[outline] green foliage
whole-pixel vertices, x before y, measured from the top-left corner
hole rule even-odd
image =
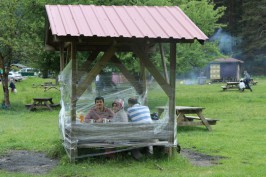
[[[37,176],[72,176],[94,176],[111,177],[122,176],[133,177],[137,176],[146,177],[152,176],[163,177],[182,176],[186,177],[199,176],[215,177],[220,176],[262,176],[266,173],[265,166],[265,133],[266,126],[265,119],[266,79],[263,77],[254,79],[258,81],[258,85],[253,86],[253,92],[246,91],[242,92],[236,91],[222,91],[221,86],[225,83],[220,83],[201,85],[187,85],[181,84],[181,81],[177,81],[176,94],[176,105],[191,106],[199,106],[207,108],[202,112],[206,117],[219,119],[216,125],[212,125],[213,131],[209,132],[204,126],[192,127],[178,127],[177,132],[178,142],[183,150],[187,149],[209,155],[221,157],[216,164],[209,166],[200,166],[194,165],[184,156],[180,154],[176,154],[171,158],[163,158],[150,157],[141,162],[135,161],[129,156],[125,156],[128,158],[120,158],[118,154],[115,159],[109,160],[98,157],[80,160],[77,164],[69,163],[69,159],[64,151],[60,141],[58,127],[58,120],[59,108],[52,111],[40,110],[31,113],[23,106],[32,102],[32,98],[37,96],[42,97],[53,97],[54,102],[58,103],[60,99],[60,93],[56,90],[51,90],[44,92],[42,88],[31,88],[32,84],[40,84],[45,82],[54,81],[40,78],[29,78],[21,82],[17,83],[18,93],[11,95],[11,100],[14,106],[9,110],[0,109],[0,154],[4,154],[11,150],[25,150],[38,151],[46,153],[51,157],[59,157],[60,163],[53,170],[46,174],[41,174]],[[166,100],[164,95],[159,87],[153,87],[148,96],[151,101],[147,103],[154,112],[159,104],[164,105]],[[10,176],[14,177],[27,176],[32,176],[29,174],[22,174],[19,172],[8,173],[1,169],[0,176]],[[2,95],[2,89],[0,89],[0,99]]]
[[[191,20],[208,36],[213,35],[214,31],[219,28],[225,26],[222,24],[217,23],[220,18],[224,15],[225,7],[219,7],[215,9],[215,5],[212,1],[208,0],[198,1],[192,1],[188,0],[188,2],[184,2],[184,0],[181,5],[180,3],[180,8],[184,11],[186,15],[188,15]]]
[[[265,1],[256,0],[252,1],[244,0],[243,3],[242,10],[243,8],[243,14],[242,19],[240,23],[242,27],[242,30],[240,34],[244,41],[242,45],[242,48],[247,55],[248,59],[251,55],[257,55],[257,57],[260,57],[259,55],[265,54],[266,46],[266,19],[264,18],[266,14],[266,5]]]

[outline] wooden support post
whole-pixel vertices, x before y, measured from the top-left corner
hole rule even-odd
[[[71,44],[71,52],[72,70],[72,83],[71,87],[72,91],[71,96],[71,125],[76,123],[76,107],[77,97],[76,93],[77,89],[76,87],[77,81],[77,66],[76,49],[76,45],[73,41]],[[75,142],[71,142],[70,157],[71,162],[75,162],[77,154],[77,147],[75,146]],[[74,136],[71,131],[71,137],[75,137]]]
[[[170,142],[175,145],[177,145],[177,140],[176,136],[177,130],[176,113],[175,106],[175,99],[176,93],[175,95],[176,85],[176,43],[170,43],[170,86],[171,90],[169,96],[169,119],[170,117],[169,124],[171,126],[169,126],[173,133],[172,132],[172,137],[170,138]],[[170,149],[169,150],[169,157],[173,156],[176,148],[172,148]]]

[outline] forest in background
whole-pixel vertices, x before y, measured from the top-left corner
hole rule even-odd
[[[226,8],[225,13],[221,19],[219,19],[219,22],[227,25],[227,26],[217,30],[213,37],[219,38],[220,43],[219,44],[222,53],[244,61],[244,68],[254,75],[266,75],[266,17],[266,0],[214,0],[216,7],[225,6]]]

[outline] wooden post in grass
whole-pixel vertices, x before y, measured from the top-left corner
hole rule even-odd
[[[169,118],[170,118],[169,122],[169,126],[172,131],[170,132],[172,132],[170,140],[169,140],[172,144],[177,145],[177,136],[176,138],[177,131],[176,116],[175,103],[175,99],[176,93],[175,95],[176,85],[176,43],[170,43],[170,88],[171,88],[169,96]],[[176,148],[170,148],[169,151],[169,155],[170,157],[173,156]]]

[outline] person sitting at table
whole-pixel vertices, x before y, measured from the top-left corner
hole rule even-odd
[[[151,118],[150,111],[150,110],[147,106],[141,105],[139,103],[137,99],[135,98],[129,98],[128,101],[128,105],[129,107],[127,111],[128,113],[128,117],[131,122],[142,123],[151,123],[153,122]]]
[[[116,99],[112,104],[112,109],[114,113],[114,118],[113,116],[112,122],[128,122],[128,119],[127,114],[124,109],[124,101],[121,99]]]
[[[147,106],[141,105],[139,103],[137,99],[135,98],[129,98],[128,101],[128,105],[129,107],[127,111],[128,113],[128,117],[131,122],[136,123],[151,123],[153,122],[151,118],[150,111],[150,110]],[[137,160],[140,160],[143,156],[143,154],[139,151],[142,149],[138,148],[137,149],[133,149],[131,152],[132,156]],[[154,153],[153,152],[153,147],[151,146],[149,146],[147,147],[150,154]]]
[[[85,122],[90,122],[90,120],[94,120],[94,122],[98,123],[102,123],[104,120],[105,119],[109,120],[113,118],[114,114],[114,112],[110,109],[104,106],[104,98],[102,97],[96,97],[95,100],[95,106],[92,108],[90,110],[86,116],[85,118]]]

